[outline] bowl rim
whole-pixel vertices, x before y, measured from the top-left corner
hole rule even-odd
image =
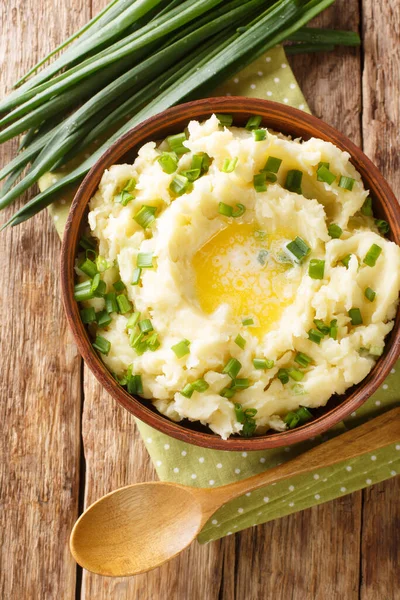
[[[79,229],[88,203],[98,185],[104,170],[118,161],[136,146],[144,144],[149,130],[183,121],[187,122],[214,113],[261,114],[268,128],[268,118],[280,119],[290,127],[306,128],[312,132],[309,137],[315,136],[333,143],[350,154],[351,161],[369,187],[375,188],[390,224],[395,243],[400,246],[400,207],[393,192],[381,173],[366,155],[350,140],[334,128],[316,117],[293,107],[267,100],[238,96],[206,98],[174,106],[147,119],[124,134],[103,154],[87,174],[76,193],[70,209],[63,236],[61,255],[61,286],[64,309],[78,349],[85,362],[100,383],[116,401],[140,420],[161,432],[176,439],[202,447],[228,451],[263,450],[285,446],[304,441],[328,430],[360,407],[377,389],[387,376],[400,355],[400,311],[397,310],[396,320],[383,354],[368,375],[358,384],[350,388],[351,394],[345,394],[342,402],[314,420],[296,429],[251,438],[231,437],[225,440],[216,434],[199,432],[188,428],[147,407],[139,397],[132,396],[115,380],[91,345],[86,328],[80,319],[78,304],[73,298],[74,266]]]

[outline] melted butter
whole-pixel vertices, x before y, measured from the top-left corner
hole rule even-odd
[[[273,232],[263,231],[253,224],[240,224],[233,222],[209,239],[196,253],[193,258],[196,292],[202,310],[210,315],[223,303],[229,304],[239,324],[243,318],[252,317],[256,326],[250,326],[250,331],[259,337],[265,334],[280,318],[284,309],[292,302],[299,283],[299,275],[294,277],[292,264],[285,261],[285,256],[282,250],[285,244],[297,235],[292,231],[284,228]]]

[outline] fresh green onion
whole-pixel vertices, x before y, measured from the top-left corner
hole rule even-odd
[[[329,326],[325,325],[325,324],[322,320],[318,319],[314,319],[313,321],[319,331],[325,335],[329,334]]]
[[[219,214],[222,214],[223,216],[230,217],[232,216],[233,210],[232,206],[229,205],[223,202],[219,202],[218,209]]]
[[[287,413],[283,419],[284,423],[287,424],[288,428],[291,429],[295,428],[299,423],[300,422],[300,418],[295,412],[291,411]]]
[[[324,334],[318,330],[313,328],[308,331],[308,338],[313,342],[319,345],[321,341],[324,337]]]
[[[228,375],[234,380],[237,376],[242,367],[241,363],[235,358],[232,357],[226,364],[221,372]]]
[[[271,183],[275,183],[277,180],[277,175],[273,173],[267,171],[263,171],[264,174],[265,172],[265,177],[266,181],[270,182]]]
[[[142,332],[137,333],[134,331],[132,331],[129,342],[131,347],[136,350],[141,349],[141,345],[146,342],[143,342],[144,338],[144,333]]]
[[[235,157],[231,159],[227,158],[225,159],[221,170],[226,173],[230,173],[234,171],[236,167],[238,161],[238,157]]]
[[[193,389],[198,392],[200,393],[206,391],[209,387],[209,385],[203,378],[195,380],[192,384],[191,383]]]
[[[222,389],[219,395],[228,399],[232,398],[235,394],[235,390],[233,388],[229,387],[226,387]]]
[[[155,219],[155,215],[157,211],[157,208],[151,206],[143,205],[139,211],[138,211],[134,217],[134,220],[144,229],[148,228],[152,224]]]
[[[98,272],[97,266],[96,266],[95,262],[94,262],[88,258],[86,258],[83,263],[79,266],[79,269],[91,278],[93,278]]]
[[[154,330],[153,326],[150,319],[145,319],[138,322],[139,329],[144,333],[148,333]]]
[[[92,286],[93,292],[95,297],[99,297],[101,298],[105,296],[106,291],[107,287],[105,281],[96,278],[100,277],[101,276],[98,274],[93,278],[92,282]]]
[[[309,265],[309,269],[308,273],[311,278],[316,280],[320,280],[324,278],[324,274],[325,262],[324,260],[315,259],[311,259]]]
[[[132,310],[132,304],[127,297],[123,294],[116,296],[119,312],[120,314],[124,314]]]
[[[194,154],[192,157],[191,169],[199,169],[201,174],[208,172],[210,164],[211,164],[211,158],[205,153],[201,153],[199,154]]]
[[[254,115],[248,119],[248,120],[245,127],[247,130],[252,130],[257,129],[260,125],[262,121],[262,116]]]
[[[254,419],[247,419],[243,426],[242,431],[241,429],[240,435],[247,438],[253,436],[256,430],[257,426],[257,425]]]
[[[189,179],[181,174],[176,174],[172,180],[169,187],[170,191],[179,196],[182,195],[187,192],[190,186],[190,184]]]
[[[139,320],[141,312],[134,312],[128,319],[126,324],[126,328],[129,329],[134,329],[136,326]]]
[[[141,375],[137,374],[139,375],[131,375],[131,376],[128,381],[128,392],[131,394],[143,394],[143,388],[142,379]]]
[[[303,174],[300,170],[289,170],[287,173],[286,179],[284,187],[289,191],[299,194],[302,194],[302,190],[301,186]]]
[[[298,382],[299,381],[301,381],[304,377],[304,373],[298,369],[294,368],[291,368],[287,370],[289,377]]]
[[[187,340],[183,340],[178,343],[172,346],[171,348],[177,357],[179,359],[186,355],[190,353],[190,348],[189,350],[190,342]]]
[[[373,215],[372,203],[372,199],[371,197],[367,197],[364,202],[361,208],[361,212],[364,216],[368,216],[372,217]]]
[[[350,260],[352,256],[352,254],[349,254],[342,258],[340,262],[348,269]]]
[[[240,379],[234,379],[232,383],[232,389],[236,390],[247,389],[250,387],[250,382],[248,378],[242,378]]]
[[[111,344],[110,341],[101,336],[96,336],[95,340],[92,345],[97,350],[101,353],[105,355],[108,355],[111,348]]]
[[[170,174],[174,173],[177,169],[178,165],[178,158],[176,152],[163,152],[159,158],[157,159],[162,169],[165,173]]]
[[[136,187],[137,181],[136,183],[136,179],[132,178],[128,180],[123,189],[128,192],[129,192],[133,191]]]
[[[237,218],[243,215],[246,210],[246,207],[242,204],[238,203],[232,211],[232,216],[233,218]]]
[[[331,320],[329,330],[329,335],[332,339],[336,340],[337,339],[338,331],[337,323],[337,319],[333,319],[335,320]]]
[[[158,340],[158,335],[155,331],[152,335],[147,338],[147,345],[149,350],[153,352],[157,350],[157,349],[160,345],[159,338]]]
[[[284,368],[280,368],[278,371],[277,375],[278,379],[283,383],[281,384],[285,384],[289,382],[289,379],[288,370]]]
[[[311,250],[303,239],[297,236],[294,240],[286,245],[287,250],[296,258],[298,263],[300,263],[307,257]]]
[[[114,288],[116,292],[121,292],[125,290],[126,288],[126,287],[122,280],[117,280],[113,285]]]
[[[353,308],[348,311],[348,314],[351,320],[351,322],[353,326],[362,325],[363,321],[360,309],[358,308]]]
[[[375,266],[376,262],[380,255],[382,251],[382,248],[376,244],[372,244],[372,245],[368,251],[363,261],[364,263],[365,264],[371,267]]]
[[[306,407],[302,406],[296,411],[296,413],[300,418],[301,423],[303,423],[307,422],[313,418],[313,416],[312,414]]]
[[[338,225],[333,223],[328,226],[328,233],[332,239],[339,239],[341,236],[343,232],[342,228]]]
[[[239,403],[235,403],[234,405],[235,415],[238,422],[243,424],[245,421],[245,414],[242,405]]]
[[[254,321],[253,318],[246,318],[242,320],[242,325],[245,326],[249,326],[254,325]]]
[[[191,383],[189,383],[184,386],[184,387],[180,392],[184,397],[189,398],[193,395],[194,391],[193,387]]]
[[[346,190],[351,191],[353,188],[355,181],[353,178],[345,176],[341,176],[339,180],[339,187],[340,187]]]
[[[267,131],[264,129],[257,129],[253,130],[253,135],[255,142],[258,142],[263,141],[266,139],[267,135]]]
[[[267,172],[270,173],[274,174],[278,173],[280,167],[283,160],[273,156],[269,156],[271,157],[268,157],[267,161],[263,169],[262,170]]]
[[[96,313],[96,320],[99,327],[102,328],[107,326],[111,323],[112,319],[111,317],[106,310],[103,310]]]
[[[274,361],[272,360],[258,358],[254,358],[253,360],[253,364],[254,368],[259,370],[266,369],[270,369],[274,367]]]
[[[218,118],[220,125],[224,127],[228,127],[232,126],[233,120],[233,116],[228,114],[216,114],[217,119]]]
[[[154,268],[153,261],[153,253],[151,252],[149,253],[139,252],[137,256],[137,268],[141,269],[144,268]]]
[[[253,176],[253,184],[254,188],[258,193],[267,191],[266,179],[267,181],[266,172],[262,172]]]
[[[94,297],[94,292],[92,289],[92,282],[93,281],[90,280],[74,285],[74,299],[79,302],[91,299]]]
[[[201,169],[191,169],[180,172],[182,173],[179,174],[187,178],[189,182],[193,182],[199,178],[201,173]]]
[[[295,357],[294,360],[296,363],[305,368],[307,368],[313,361],[313,359],[307,355],[301,352],[298,352]]]
[[[374,219],[376,225],[378,229],[382,235],[386,235],[390,231],[390,227],[387,221],[380,219]]]
[[[113,266],[113,261],[109,261],[100,255],[96,257],[96,266],[99,272],[102,273],[106,271]]]
[[[116,197],[115,195],[114,202],[119,203],[123,206],[128,206],[126,205],[134,199],[134,198],[128,191],[124,190],[122,190]]]
[[[138,285],[139,283],[142,271],[142,269],[140,268],[136,268],[133,273],[133,277],[132,280],[131,285]]]
[[[324,167],[329,170],[330,166],[330,164],[331,163],[322,161],[318,163],[318,165],[317,170],[322,167]]]
[[[96,247],[95,244],[94,240],[91,239],[86,236],[82,236],[79,241],[79,246],[85,250],[92,249],[90,250],[95,250]]]
[[[364,292],[365,297],[371,302],[375,301],[376,293],[372,288],[368,287],[367,287]]]
[[[336,176],[332,173],[329,170],[326,166],[322,165],[318,168],[317,173],[317,180],[321,182],[324,182],[330,185],[336,180]]]
[[[85,308],[81,310],[80,311],[80,315],[81,319],[84,324],[88,324],[93,322],[96,320],[96,316],[95,309],[92,307],[88,307],[90,308]]]
[[[185,153],[189,152],[191,151],[182,144],[187,140],[185,132],[173,135],[167,137],[167,141],[172,151],[178,156],[180,156]]]
[[[234,340],[237,345],[242,349],[244,349],[246,344],[246,341],[239,333]]]

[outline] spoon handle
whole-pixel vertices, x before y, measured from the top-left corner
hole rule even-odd
[[[400,440],[400,407],[397,407],[370,421],[322,444],[306,452],[287,462],[249,478],[210,490],[210,494],[203,496],[202,502],[205,511],[209,514],[227,502],[246,493],[267,485],[287,479],[294,476],[310,472],[339,463],[382,448]]]

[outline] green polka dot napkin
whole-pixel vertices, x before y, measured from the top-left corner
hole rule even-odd
[[[306,475],[297,476],[288,481],[261,489],[229,503],[220,509],[205,526],[199,537],[199,542],[204,543],[332,499],[386,479],[400,472],[400,439],[398,444],[393,444],[376,452]],[[355,413],[327,434],[298,445],[268,451],[246,452],[228,452],[203,449],[173,439],[138,421],[138,427],[161,480],[168,480],[187,485],[206,487],[223,485],[239,479],[248,477],[288,460],[333,435],[337,435],[398,404],[400,400],[400,361],[382,387]],[[217,90],[214,95],[239,95],[265,98],[284,103],[308,111],[306,102],[298,86],[281,47],[276,47]],[[49,208],[58,232],[62,235],[71,199],[70,197],[63,197]],[[41,189],[52,183],[53,176],[48,174],[41,181]]]

